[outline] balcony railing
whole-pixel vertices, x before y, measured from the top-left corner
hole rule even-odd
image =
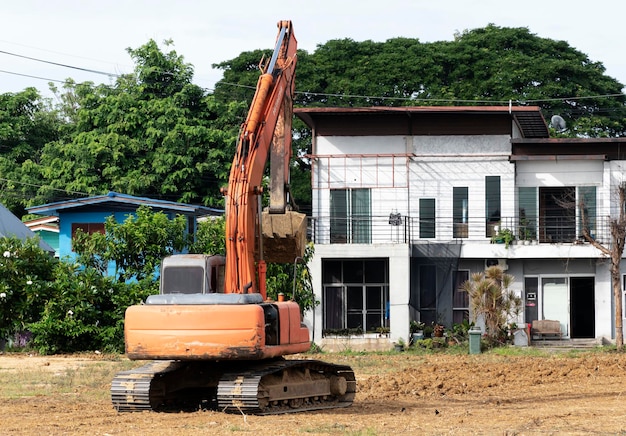
[[[394,243],[447,242],[453,240],[484,241],[488,243],[497,238],[498,233],[507,228],[516,241],[535,241],[539,243],[580,243],[583,239],[580,220],[573,217],[556,217],[544,216],[537,219],[502,218],[497,221],[489,221],[484,218],[472,219],[464,223],[454,222],[452,218],[438,218],[428,221],[397,214],[384,216],[367,216],[348,218],[324,217],[311,217],[309,226],[311,240],[317,244],[361,244]],[[608,217],[599,217],[590,220],[589,233],[596,239],[604,243],[610,242],[609,221]]]

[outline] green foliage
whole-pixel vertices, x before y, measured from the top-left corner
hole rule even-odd
[[[77,232],[74,242],[74,250],[79,256],[79,262],[93,268],[105,275],[110,262],[115,262],[116,278],[120,281],[151,279],[161,262],[162,258],[184,249],[188,243],[188,236],[186,231],[187,219],[181,215],[171,219],[164,212],[153,212],[150,207],[141,205],[134,214],[129,214],[123,223],[118,223],[113,216],[106,217],[105,226],[105,234],[95,233],[88,235],[82,232]]]
[[[415,341],[414,348],[423,349],[431,351],[436,351],[440,350],[443,351],[448,346],[444,338],[435,337],[433,338],[426,338]]]
[[[269,298],[277,299],[279,293],[283,293],[287,298],[291,298],[299,304],[301,313],[305,312],[312,309],[320,303],[315,298],[312,285],[312,279],[308,265],[314,254],[314,244],[308,243],[303,258],[294,264],[284,264],[270,263],[267,267],[267,294]]]
[[[24,330],[28,324],[38,319],[44,308],[46,301],[54,295],[53,280],[53,275],[58,262],[47,253],[40,248],[38,238],[32,238],[25,241],[11,237],[1,237],[0,242],[0,339],[7,338],[14,334]]]
[[[173,50],[163,53],[152,39],[147,44],[129,52],[136,65],[134,73],[120,77],[113,85],[71,84],[59,97],[60,105],[59,112],[71,119],[71,127],[63,139],[52,138],[43,149],[39,165],[41,175],[40,188],[33,203],[49,202],[58,196],[58,189],[91,194],[99,194],[111,190],[137,195],[218,206],[222,204],[223,198],[219,190],[227,181],[238,129],[244,114],[245,105],[233,101],[219,103],[201,88],[191,83],[194,68]]]
[[[83,268],[79,265],[61,262],[55,270],[54,285],[54,293],[45,303],[44,311],[38,320],[28,325],[28,329],[33,333],[32,346],[45,354],[91,350],[99,350],[111,352],[122,352],[124,348],[123,323],[125,308],[133,304],[138,304],[157,289],[156,285],[150,281],[128,284],[123,283],[102,275],[93,268]]]
[[[18,216],[22,216],[27,205],[27,199],[35,195],[37,183],[42,179],[40,171],[37,167],[43,149],[46,143],[60,139],[62,135],[62,130],[65,123],[53,108],[48,100],[43,99],[35,88],[28,88],[21,92],[0,94],[0,173],[3,177],[0,181],[0,202]]]
[[[295,104],[301,106],[383,106],[504,104],[510,100],[515,104],[541,106],[547,119],[556,114],[563,116],[569,126],[567,136],[623,136],[626,131],[626,99],[622,92],[623,85],[605,74],[605,68],[565,42],[539,37],[525,28],[506,28],[491,24],[486,27],[465,31],[456,35],[454,40],[423,43],[416,39],[398,37],[382,42],[365,41],[359,42],[349,39],[331,40],[318,46],[312,54],[298,50],[297,94]],[[241,95],[232,84],[254,87],[255,67],[261,52],[247,52],[234,59],[213,66],[224,70],[224,80],[216,85],[215,96],[221,100]]]
[[[498,232],[492,236],[491,241],[493,243],[504,243],[507,250],[514,239],[515,241],[515,236],[511,230],[507,228],[503,228],[498,230]]]
[[[453,338],[458,342],[464,342],[469,340],[469,330],[474,326],[474,322],[470,322],[470,321],[466,319],[461,323],[454,323],[450,331],[449,332],[449,336]]]
[[[225,255],[225,219],[224,215],[219,217],[211,217],[198,223],[194,242],[190,244],[189,251],[192,253],[196,253],[216,255]]]

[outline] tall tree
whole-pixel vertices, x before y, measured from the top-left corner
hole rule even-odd
[[[425,43],[409,38],[395,38],[382,42],[356,42],[350,39],[332,40],[318,46],[312,54],[300,51],[296,78],[297,104],[302,106],[321,105],[329,106],[503,104],[540,105],[547,119],[557,113],[568,122],[569,130],[564,134],[572,136],[620,136],[626,134],[626,100],[622,92],[623,84],[608,76],[602,63],[591,61],[588,56],[572,47],[566,42],[539,37],[525,28],[499,27],[491,24],[483,28],[465,31],[456,35],[454,40]],[[224,79],[216,85],[216,96],[231,95],[234,85],[250,86],[251,51],[237,58],[213,66],[224,70]]]
[[[61,140],[49,143],[42,154],[42,171],[45,182],[37,200],[55,198],[59,189],[88,194],[100,194],[111,190],[132,194],[218,206],[223,201],[219,190],[227,181],[238,127],[244,113],[242,103],[219,103],[202,89],[192,83],[193,69],[174,50],[163,53],[153,40],[138,49],[129,51],[136,64],[135,73],[120,77],[113,86],[85,83],[76,86],[71,99],[66,99],[66,113],[71,113],[75,123],[70,140]]]
[[[470,298],[470,309],[474,321],[481,320],[485,323],[486,335],[494,342],[502,342],[502,335],[508,324],[517,318],[522,309],[522,300],[510,289],[515,277],[505,273],[500,266],[491,266],[481,273],[473,273],[467,281],[462,284],[462,290],[467,292]]]
[[[6,93],[0,95],[0,202],[17,215],[22,215],[28,199],[34,195],[41,176],[37,168],[42,151],[46,143],[60,139],[64,122],[52,108],[49,100],[43,99],[35,88],[28,88],[18,93]]]

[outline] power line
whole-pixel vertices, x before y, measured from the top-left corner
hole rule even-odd
[[[31,183],[18,181],[13,180],[0,177],[0,181],[4,181],[5,182],[19,184],[29,186],[37,188],[42,188],[44,187],[52,190],[70,194],[89,196],[90,194],[82,192],[76,191],[67,190],[63,189],[50,187],[49,185],[39,185]]]
[[[51,79],[38,76],[31,75],[20,73],[12,72],[4,70],[0,70],[0,73],[2,73],[14,75],[31,78],[42,80],[45,80],[60,83],[65,83],[65,81],[56,79]]]
[[[49,64],[66,68],[78,70],[92,73],[104,75],[111,77],[120,77],[120,75],[114,73],[104,72],[103,71],[74,66],[41,59],[36,58],[0,50],[0,53],[8,55],[26,59],[31,60],[38,62]]]
[[[304,96],[325,97],[390,101],[403,101],[460,104],[458,103],[466,104],[471,103],[475,104],[508,105],[512,100],[487,100],[465,99],[437,99],[406,97],[394,97],[352,94],[326,93],[321,93],[305,91],[296,91],[296,94]],[[57,66],[96,74],[104,75],[108,77],[121,77],[120,74],[103,71],[45,60],[6,51],[0,49],[0,53],[39,62]],[[540,103],[544,102],[609,98],[624,97],[623,93],[614,93],[610,94],[587,96],[563,97],[523,100],[514,100],[518,104]],[[65,83],[65,80],[52,79],[4,70],[0,70],[3,73],[42,80],[46,80],[59,83]],[[220,82],[224,85],[240,88],[254,90],[255,87],[228,82]],[[172,74],[169,72],[163,72],[163,74]]]

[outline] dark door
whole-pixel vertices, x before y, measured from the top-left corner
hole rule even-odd
[[[570,308],[571,338],[595,338],[595,317],[594,296],[595,292],[594,277],[570,277]]]

